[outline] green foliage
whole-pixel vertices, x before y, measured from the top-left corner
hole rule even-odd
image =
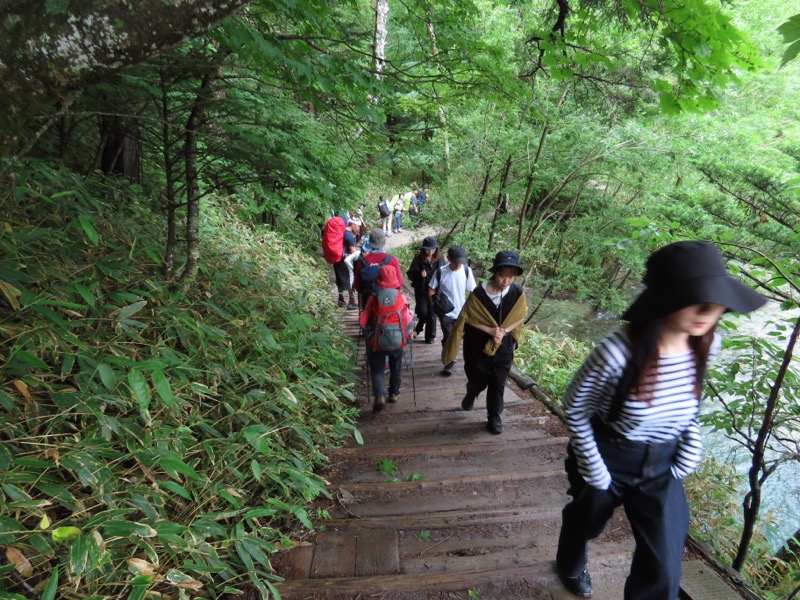
[[[43,592],[49,597],[67,597],[76,586],[85,594],[116,596],[128,585],[130,597],[198,589],[213,597],[249,579],[266,595],[273,579],[269,557],[292,526],[313,527],[305,506],[326,489],[314,470],[326,461],[319,447],[336,445],[355,432],[348,355],[353,346],[340,333],[325,279],[312,263],[274,234],[256,235],[235,219],[236,208],[226,211],[206,201],[204,231],[215,234],[203,247],[204,260],[194,289],[175,292],[159,278],[161,248],[158,222],[133,189],[109,188],[104,180],[86,183],[78,176],[34,162],[13,164],[14,186],[0,198],[4,218],[0,232],[0,349],[4,357],[0,369],[0,430],[0,540],[31,562],[33,582],[49,577]],[[7,569],[0,580],[0,590],[14,591]]]
[[[395,475],[397,472],[397,468],[394,462],[390,459],[385,458],[381,458],[376,462],[376,467],[382,474],[389,475]]]
[[[430,539],[431,535],[431,532],[427,530],[423,530],[419,532],[417,537],[421,540],[425,540]]]
[[[785,51],[781,60],[781,67],[785,66],[786,64],[795,59],[800,51],[800,13],[793,16],[779,27],[778,30],[781,34],[783,38],[783,42],[790,45]]]
[[[588,344],[576,341],[564,336],[552,336],[526,329],[523,334],[520,346],[515,354],[515,365],[525,374],[535,380],[542,390],[554,398],[561,398],[565,391],[575,372],[589,353],[590,348]]]

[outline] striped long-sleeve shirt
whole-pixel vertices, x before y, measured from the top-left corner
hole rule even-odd
[[[700,400],[694,395],[695,367],[692,351],[660,358],[657,365],[657,380],[650,404],[638,400],[633,392],[627,397],[617,420],[607,425],[629,440],[652,443],[666,442],[679,438],[678,449],[671,468],[674,477],[683,478],[695,470],[701,460],[702,444],[697,418]],[[564,400],[564,407],[570,440],[578,461],[578,470],[586,482],[598,489],[609,489],[612,477],[599,453],[590,421],[596,415],[606,422],[617,385],[630,355],[630,340],[624,328],[613,333],[598,344],[579,369],[568,387]],[[721,344],[720,337],[716,335],[708,357],[716,356]]]

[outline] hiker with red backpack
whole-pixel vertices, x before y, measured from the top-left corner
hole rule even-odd
[[[404,350],[412,335],[413,319],[406,300],[401,290],[402,284],[398,278],[396,269],[392,265],[386,264],[380,267],[376,282],[376,294],[367,299],[365,309],[359,316],[359,325],[367,330],[367,357],[374,397],[373,409],[376,413],[382,411],[387,401],[392,404],[398,401],[402,375],[401,369]],[[388,359],[390,374],[388,397],[385,395],[384,374]],[[376,230],[382,233],[382,229],[372,229],[370,239]]]
[[[383,228],[375,227],[370,230],[369,237],[371,249],[368,254],[362,254],[355,264],[354,275],[354,286],[359,295],[359,306],[363,310],[369,297],[377,292],[376,283],[380,268],[385,265],[395,268],[398,284],[401,288],[404,282],[400,265],[396,257],[388,255],[384,249],[386,238]]]
[[[351,284],[351,274],[348,265],[345,261],[346,257],[356,251],[356,237],[359,233],[362,223],[360,219],[334,216],[327,221],[323,229],[322,242],[322,248],[325,261],[333,265],[338,294],[338,303],[339,307],[345,306],[344,291],[348,292],[349,300],[347,308],[351,310],[357,309],[358,305],[355,301]]]

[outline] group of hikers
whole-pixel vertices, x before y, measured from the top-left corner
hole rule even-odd
[[[697,419],[707,365],[720,351],[721,339],[715,328],[724,312],[748,313],[761,307],[767,299],[730,276],[717,246],[703,241],[675,241],[654,252],[646,262],[645,288],[622,315],[623,325],[595,346],[569,384],[563,402],[569,440],[565,462],[571,500],[564,508],[555,564],[563,585],[574,595],[588,599],[594,593],[588,569],[588,542],[600,535],[617,506],[623,505],[637,543],[624,590],[624,600],[674,600],[679,597],[684,543],[689,525],[689,511],[682,480],[699,466],[703,444]],[[402,297],[403,280],[399,263],[384,252],[385,231],[374,227],[362,252],[362,279],[368,268],[377,267],[374,293],[355,277],[356,291],[369,297],[358,321],[368,334],[367,354],[374,396],[373,411],[382,411],[386,402],[396,402],[400,391],[403,346],[421,333],[425,343],[433,343],[441,326],[443,375],[452,374],[461,341],[467,386],[460,408],[472,411],[477,395],[486,389],[487,429],[494,434],[502,433],[503,392],[527,313],[524,289],[513,281],[524,272],[517,253],[508,249],[495,254],[488,281],[479,285],[469,267],[464,248],[452,245],[442,257],[436,238],[426,236],[406,273],[414,290],[416,326]],[[394,311],[403,343],[392,350],[381,345],[382,319]],[[384,369],[388,360],[390,376],[388,396],[384,396]]]

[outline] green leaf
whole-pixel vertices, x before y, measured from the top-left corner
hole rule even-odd
[[[147,524],[135,522],[118,520],[112,520],[103,524],[103,530],[106,535],[110,537],[130,537],[134,535],[145,538],[156,537],[157,531]]]
[[[170,451],[165,451],[157,458],[157,464],[163,468],[168,474],[176,479],[180,479],[177,474],[180,473],[193,480],[202,480],[202,477],[190,465],[186,464],[176,452]]]
[[[42,593],[41,600],[55,600],[58,587],[58,570],[59,572],[58,563],[53,567],[53,571]]]
[[[118,314],[116,315],[119,320],[124,320],[136,313],[148,304],[146,300],[141,300],[125,307],[119,310]]]
[[[161,399],[170,409],[175,410],[176,406],[175,399],[169,383],[169,381],[163,371],[159,370],[154,370],[151,374],[151,380],[158,395]]]
[[[193,499],[191,495],[184,487],[177,483],[173,481],[169,480],[163,480],[158,482],[160,487],[163,488],[184,498],[187,500],[192,501]]]
[[[58,542],[63,541],[67,541],[71,540],[75,538],[81,534],[81,530],[77,527],[71,526],[64,526],[53,529],[51,533],[53,541]]]
[[[102,382],[105,387],[109,390],[113,390],[116,386],[117,380],[116,375],[114,371],[110,365],[102,363],[98,367],[98,372],[100,376]]]
[[[81,214],[78,218],[78,222],[82,230],[93,244],[97,245],[99,241],[99,237],[95,228],[93,224],[94,219],[86,214]]]
[[[142,411],[146,411],[148,409],[151,397],[150,394],[150,389],[144,377],[140,371],[134,369],[128,372],[128,382],[133,392],[139,406]]]

